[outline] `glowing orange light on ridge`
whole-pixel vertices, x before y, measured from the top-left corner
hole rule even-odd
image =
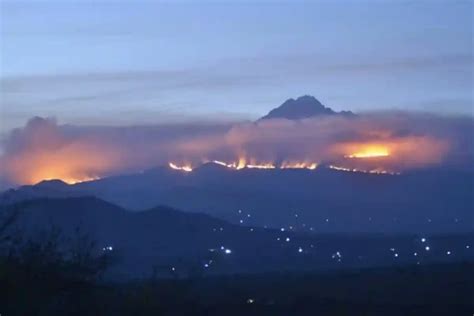
[[[390,154],[389,149],[383,146],[379,145],[365,145],[360,149],[356,152],[348,155],[345,155],[346,158],[372,158],[385,157],[390,156]]]
[[[193,170],[191,166],[189,165],[187,165],[179,166],[174,163],[170,162],[169,165],[169,167],[175,170],[178,170],[187,172],[191,172]]]

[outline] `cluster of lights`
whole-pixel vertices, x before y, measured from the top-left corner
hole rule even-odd
[[[431,251],[427,238],[421,236],[420,240],[422,245],[422,249],[427,252]],[[292,240],[289,236],[283,236],[276,236],[277,241],[283,244],[290,244]],[[240,219],[240,223],[244,223],[244,219],[249,219],[253,216],[249,213],[243,212],[240,208],[237,212],[243,219]],[[310,250],[306,251],[304,245],[296,245],[296,252],[300,254],[309,254],[312,252]],[[336,251],[330,255],[332,259],[338,262],[342,262],[342,255],[340,251]],[[400,256],[400,252],[393,247],[389,248],[389,249],[392,254],[393,258],[398,259]],[[282,233],[293,230],[294,226],[290,225],[286,227],[281,227],[277,230]],[[221,245],[220,250],[224,255],[228,255],[232,253],[232,250],[225,247]],[[212,263],[212,260],[204,263],[204,268],[209,268]],[[452,256],[453,252],[450,250],[446,250],[445,253],[446,256]],[[301,217],[298,213],[293,213],[294,218],[298,219]],[[421,254],[418,252],[414,252],[411,254],[415,257],[417,257]],[[255,228],[250,227],[248,231],[253,232]],[[363,256],[359,255],[356,257],[360,260],[362,260]],[[325,218],[324,220],[327,224],[329,222],[329,218]],[[466,250],[470,248],[470,245],[465,245]],[[313,243],[307,248],[314,248]],[[372,221],[372,217],[368,217],[368,221]],[[301,227],[306,227],[306,224],[302,224]],[[415,263],[420,265],[420,260]],[[311,231],[315,229],[311,227],[309,228]],[[223,231],[223,228],[219,228],[218,230]],[[210,251],[215,251],[215,249],[210,249]],[[217,229],[215,228],[212,230],[217,231]]]
[[[337,260],[337,262],[341,262],[342,258],[342,255],[340,251],[336,251],[336,253],[332,254],[331,258]]]

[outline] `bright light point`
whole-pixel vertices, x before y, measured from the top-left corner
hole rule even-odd
[[[238,221],[242,224],[243,222],[243,220]]]
[[[247,303],[250,304],[254,303],[254,299],[249,298],[248,300],[247,298]]]
[[[207,264],[204,264],[204,267],[207,268],[209,267],[209,264],[205,263]]]
[[[417,256],[417,252],[414,252],[414,256]]]
[[[394,256],[397,257],[398,257],[398,253],[395,253]]]
[[[446,253],[447,255],[451,255],[451,251],[447,251]]]
[[[225,254],[230,254],[233,252],[229,249],[225,249]]]
[[[300,247],[299,246],[298,252],[301,253],[303,252],[303,249]]]
[[[175,271],[175,267],[172,267],[171,270],[174,271]]]
[[[426,238],[421,238],[421,242],[423,243],[426,242]]]
[[[428,247],[427,245],[425,248],[426,251],[429,251],[430,249],[429,245]]]
[[[286,239],[286,242],[290,242],[290,238],[288,236]]]
[[[281,228],[280,231],[284,232],[286,230],[283,228]]]

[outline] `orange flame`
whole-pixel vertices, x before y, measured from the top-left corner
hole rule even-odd
[[[357,152],[347,155],[344,156],[347,158],[371,158],[386,157],[390,155],[389,150],[388,148],[382,145],[374,145],[370,144],[368,145],[363,145]]]
[[[313,170],[317,168],[318,164],[314,162],[291,162],[285,161],[280,165],[280,169],[306,169]]]
[[[327,166],[331,169],[339,171],[350,172],[361,173],[380,174],[396,175],[400,175],[400,173],[386,170],[378,168],[378,169],[365,170],[354,168],[348,168],[340,166],[331,165]]]
[[[186,171],[184,172],[189,172],[193,171],[193,167],[192,169],[191,165],[187,164],[180,166],[177,165],[177,164],[170,162],[169,165],[169,167],[175,170]]]
[[[318,164],[314,162],[310,162],[304,161],[305,162],[291,161],[285,161],[278,165],[272,162],[257,162],[256,159],[248,159],[244,157],[240,157],[237,161],[231,162],[227,162],[219,160],[206,160],[203,162],[210,162],[231,169],[240,170],[245,168],[252,169],[306,169],[313,170],[317,168]],[[192,167],[189,165],[183,166],[179,166],[175,163],[170,162],[169,165],[172,168],[177,170],[192,171]]]
[[[223,161],[217,160],[210,161],[213,163],[229,168],[238,170],[246,168],[253,169],[308,169],[313,170],[317,168],[317,163],[313,162],[303,162],[285,161],[279,165],[273,162],[257,162],[256,159],[248,159],[244,157],[240,157],[238,161],[229,163]]]

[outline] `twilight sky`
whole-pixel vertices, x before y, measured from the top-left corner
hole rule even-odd
[[[167,2],[117,1],[0,1],[0,134],[24,124],[32,116],[54,116],[61,123],[112,125],[146,124],[201,119],[241,120],[257,118],[290,97],[309,93],[334,110],[373,111],[397,109],[435,112],[446,114],[473,114],[473,1],[463,1],[263,1]]]

